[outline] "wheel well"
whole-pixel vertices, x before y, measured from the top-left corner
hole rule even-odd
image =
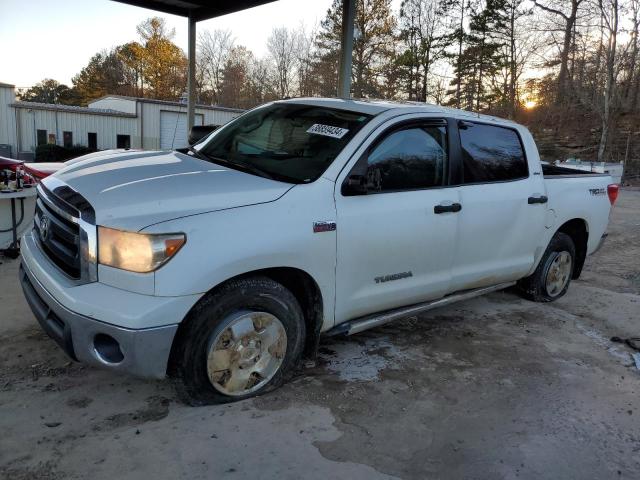
[[[289,267],[280,267],[260,270],[248,273],[248,276],[258,274],[266,276],[279,283],[289,290],[296,298],[300,304],[305,318],[306,334],[305,345],[303,356],[305,359],[315,360],[320,336],[320,331],[324,320],[322,294],[319,287],[313,278],[309,274],[302,270]]]
[[[324,318],[323,313],[323,303],[320,289],[314,279],[307,273],[302,270],[290,267],[278,267],[252,271],[228,279],[214,287],[206,295],[215,291],[230,281],[259,275],[267,277],[281,284],[293,294],[301,306],[304,315],[306,331],[305,345],[303,353],[303,358],[315,361],[320,337],[320,332]],[[180,324],[176,333],[168,367],[168,373],[171,374],[173,366],[173,352],[185,324],[184,320]]]
[[[585,262],[587,252],[588,230],[586,222],[582,219],[573,219],[563,224],[558,230],[558,231],[570,236],[574,243],[576,251],[575,267],[574,269],[572,278],[575,279],[579,278]]]

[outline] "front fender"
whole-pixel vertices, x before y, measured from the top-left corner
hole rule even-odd
[[[155,296],[176,296],[206,293],[228,279],[253,271],[270,268],[289,267],[304,271],[314,279],[320,289],[324,303],[325,323],[333,324],[335,289],[336,231],[314,233],[312,224],[316,221],[335,221],[335,210],[333,202],[333,183],[323,178],[309,185],[298,185],[276,202],[230,209],[176,219],[148,227],[142,230],[149,233],[176,232],[185,232],[187,239],[185,246],[165,265],[155,273]]]

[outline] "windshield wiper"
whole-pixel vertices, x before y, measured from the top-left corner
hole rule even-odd
[[[205,160],[211,162],[211,159],[207,156],[198,150],[193,147],[193,146],[190,145],[186,147],[187,151],[191,153],[195,156],[203,160]]]
[[[242,154],[251,158],[260,158],[281,159],[302,158],[306,158],[302,155],[294,154],[286,152],[265,151],[260,153],[252,153]]]
[[[258,167],[249,164],[236,162],[221,158],[212,156],[206,156],[210,161],[231,167],[231,168],[243,170],[247,172],[252,173],[259,176],[270,179],[274,179],[273,175]]]
[[[262,177],[273,179],[272,175],[261,169],[252,165],[239,163],[220,158],[207,155],[191,146],[187,146],[187,150],[195,156],[201,159],[205,160],[209,162],[218,163],[250,172]]]

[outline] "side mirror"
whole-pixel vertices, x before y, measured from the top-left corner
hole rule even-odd
[[[367,195],[368,191],[367,180],[367,172],[368,152],[365,152],[359,159],[343,183],[341,189],[342,196],[350,196]]]
[[[342,186],[341,191],[342,195],[346,196],[350,196],[365,195],[368,193],[367,183],[367,179],[365,175],[351,173],[345,180]]]
[[[212,125],[206,125],[202,126],[193,126],[190,131],[188,137],[188,141],[189,145],[194,145],[199,142],[207,136],[218,128],[218,126]]]

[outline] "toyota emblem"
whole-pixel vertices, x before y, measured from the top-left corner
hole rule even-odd
[[[49,229],[49,218],[46,216],[42,216],[40,220],[40,235],[42,239],[46,239],[48,235]]]

